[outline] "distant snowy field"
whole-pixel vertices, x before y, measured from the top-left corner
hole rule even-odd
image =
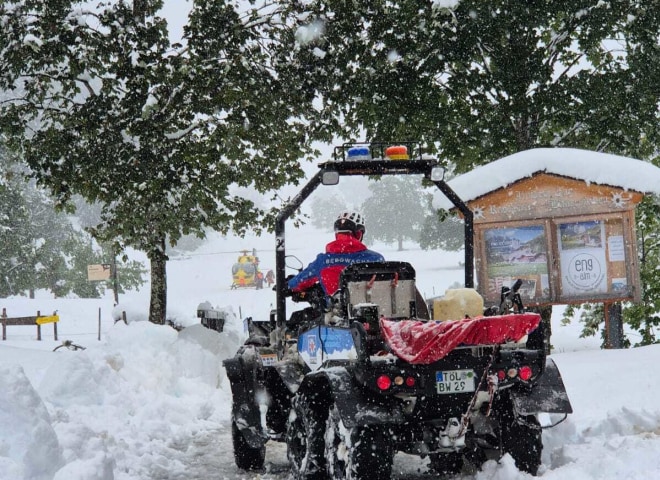
[[[52,325],[42,326],[42,342],[36,341],[36,327],[7,327],[7,341],[0,341],[0,479],[9,480],[245,479],[278,480],[289,479],[285,445],[269,443],[266,469],[261,472],[242,472],[233,463],[230,429],[231,393],[221,361],[232,355],[243,339],[242,318],[249,316],[265,318],[276,299],[270,289],[230,291],[232,266],[240,250],[256,248],[264,269],[274,268],[273,236],[242,239],[214,236],[198,250],[168,262],[168,317],[189,326],[179,333],[170,328],[147,323],[149,287],[120,296],[119,309],[127,312],[129,325],[113,322],[112,294],[100,300],[54,299],[40,291],[34,300],[23,298],[0,299],[0,306],[11,316],[59,313],[61,319],[58,326],[59,341],[54,341]],[[660,381],[653,368],[660,363],[660,345],[630,350],[602,351],[599,338],[579,339],[580,324],[559,325],[563,308],[555,307],[553,317],[553,357],[561,371],[575,412],[563,423],[544,432],[544,450],[540,478],[556,480],[646,480],[660,477]],[[393,260],[409,260],[417,269],[419,290],[428,297],[441,294],[452,284],[463,281],[462,254],[419,250],[415,245],[400,253],[391,246],[377,244],[372,247]],[[297,233],[288,227],[288,251],[307,264],[331,237],[308,227]],[[196,306],[204,300],[235,313],[222,335],[203,328],[196,317]],[[532,478],[517,470],[508,456],[499,463],[491,462],[480,472],[453,477],[457,479],[492,480],[515,480]],[[395,460],[394,479],[421,479],[438,478],[427,471],[427,460],[399,454]],[[85,351],[53,350],[65,339],[86,347]],[[557,419],[542,418],[547,423]]]

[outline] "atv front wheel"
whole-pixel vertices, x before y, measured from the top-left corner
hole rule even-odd
[[[327,407],[319,398],[303,394],[294,396],[286,434],[287,454],[295,480],[320,480],[326,478],[326,461],[324,455],[324,436],[327,414]]]
[[[263,468],[265,457],[265,446],[257,448],[251,447],[244,438],[235,422],[232,419],[232,439],[235,462],[238,468],[245,470],[258,470]]]
[[[332,405],[328,418],[325,442],[325,454],[328,464],[328,476],[334,480],[385,480],[390,478],[394,454],[392,447],[382,429],[376,426],[363,426],[348,428],[343,424],[336,406]]]

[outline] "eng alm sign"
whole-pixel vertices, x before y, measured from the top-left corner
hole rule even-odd
[[[634,207],[644,198],[641,193],[604,185],[588,184],[584,181],[540,172],[467,203],[474,213],[475,253],[479,290],[487,303],[498,304],[502,286],[511,286],[516,279],[524,280],[520,291],[524,304],[531,305],[579,303],[593,301],[610,302],[624,300],[638,301],[640,293],[634,222]]]

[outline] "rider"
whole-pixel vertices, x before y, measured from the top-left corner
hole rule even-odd
[[[317,282],[321,284],[326,295],[331,296],[336,292],[339,286],[339,277],[342,270],[347,266],[354,263],[375,262],[381,262],[385,260],[381,254],[368,249],[362,242],[365,231],[365,224],[363,216],[358,212],[345,211],[340,214],[334,224],[335,240],[326,245],[325,253],[318,254],[315,260],[293,278],[288,281],[288,286],[292,292],[302,292]]]

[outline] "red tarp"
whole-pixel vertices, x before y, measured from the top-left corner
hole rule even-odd
[[[540,321],[540,315],[536,313],[525,313],[497,316],[469,318],[453,321],[423,321],[410,320],[392,321],[381,317],[380,321],[381,333],[396,356],[410,363],[417,364],[429,364],[442,358],[460,344],[471,345],[491,345],[504,343],[508,341],[518,341],[537,327]]]

